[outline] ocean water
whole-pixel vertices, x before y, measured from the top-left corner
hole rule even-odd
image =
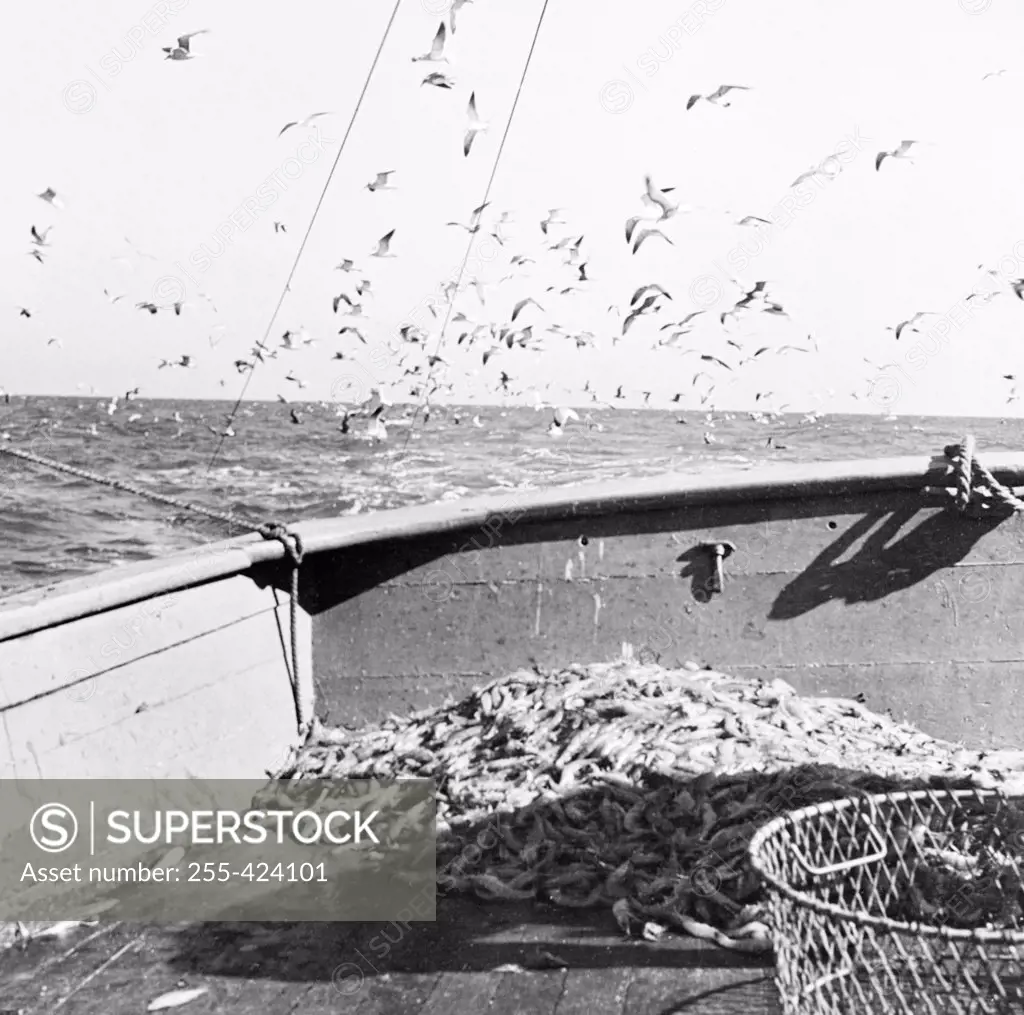
[[[295,522],[503,491],[559,487],[603,479],[647,476],[668,470],[741,469],[762,461],[807,461],[938,453],[968,432],[975,436],[979,452],[1020,450],[1024,436],[1024,419],[792,415],[755,419],[745,412],[707,414],[625,409],[578,410],[581,419],[568,421],[560,436],[550,436],[551,408],[476,406],[434,408],[430,420],[411,419],[413,406],[388,409],[388,438],[373,441],[356,422],[350,435],[341,434],[335,407],[318,404],[245,403],[210,467],[232,402],[141,399],[123,404],[111,415],[100,398],[14,397],[0,408],[0,430],[5,444],[162,494],[262,521]],[[0,454],[0,596],[239,534],[241,530]],[[301,424],[291,422],[291,410],[299,412]]]

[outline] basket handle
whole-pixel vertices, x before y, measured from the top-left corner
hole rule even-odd
[[[807,863],[798,851],[793,851],[792,855],[808,873],[814,876],[821,876],[846,870],[884,859],[889,852],[882,835],[875,826],[869,823],[868,832],[880,845],[879,851],[868,856],[858,857],[838,863],[821,867],[813,867]]]

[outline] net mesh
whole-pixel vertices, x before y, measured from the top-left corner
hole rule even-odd
[[[883,1015],[1003,1015],[1024,1013],[1024,923],[1022,919],[1024,859],[1024,812],[1019,803],[995,792],[978,790],[925,790],[849,798],[798,810],[773,820],[756,834],[750,845],[751,863],[765,880],[769,918],[776,947],[776,981],[786,1015]]]

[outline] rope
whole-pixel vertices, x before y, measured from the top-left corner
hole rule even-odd
[[[955,499],[961,513],[967,510],[971,500],[974,452],[975,448],[974,438],[970,435],[966,435],[960,446],[951,446],[954,450],[952,458],[956,472],[957,485]]]
[[[291,662],[289,674],[294,694],[300,735],[304,735],[312,720],[315,703],[315,690],[311,674],[307,675],[299,668],[298,613],[299,569],[303,559],[304,549],[300,536],[278,522],[260,523],[226,512],[218,511],[145,489],[124,481],[107,477],[3,444],[0,448],[0,452],[69,475],[138,496],[153,502],[202,515],[248,531],[255,531],[265,539],[280,541],[292,564],[290,586],[290,636]]]
[[[324,185],[278,301],[259,345],[265,345],[286,297],[290,290],[290,286],[320,210],[360,110],[383,49],[399,9],[402,0],[396,0],[394,7],[368,72],[348,125],[329,173]],[[227,426],[230,427],[237,413],[254,374],[256,364],[262,358],[256,355],[249,369],[241,392],[231,411]],[[217,458],[227,435],[221,434],[207,467],[208,475]]]
[[[304,556],[304,547],[300,536],[287,530],[283,525],[272,523],[262,527],[260,534],[267,539],[275,539],[281,542],[292,563],[290,586],[290,641],[292,669],[290,675],[295,703],[299,736],[304,739],[312,727],[315,705],[315,688],[311,673],[307,675],[304,669],[300,672],[299,663],[300,657],[298,631],[299,573]]]
[[[503,151],[518,104],[548,6],[549,0],[544,0],[510,112],[483,196],[478,206],[487,204]],[[459,270],[454,289],[450,290],[446,313],[435,350],[434,357],[439,354],[453,310],[455,297],[459,290],[474,243],[477,238],[476,234],[471,234]],[[435,367],[430,365],[424,387],[428,387]],[[426,403],[425,400],[414,412],[411,423],[415,423],[415,418]],[[406,433],[405,447],[411,438],[412,425]]]
[[[964,514],[971,508],[976,513],[984,513],[991,507],[993,502],[999,503],[1015,512],[1024,512],[1024,501],[1017,497],[1012,490],[998,481],[991,472],[975,458],[975,439],[968,434],[961,444],[948,445],[943,451],[951,462],[956,478],[956,487],[951,491],[959,511]]]
[[[248,531],[260,531],[261,523],[225,512],[218,511],[190,502],[144,489],[124,481],[99,475],[90,471],[42,457],[31,452],[23,451],[4,445],[0,445],[0,452],[22,459],[47,468],[141,497],[150,501],[172,507],[182,511],[193,512]]]

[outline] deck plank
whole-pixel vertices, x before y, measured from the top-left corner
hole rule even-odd
[[[488,1010],[503,974],[490,972],[447,972],[442,974],[426,1002],[419,1011],[419,1015],[451,1015],[456,1012],[474,1013]],[[542,1010],[535,1015],[547,1015]]]
[[[562,996],[555,1010],[555,1015],[622,1015],[625,999],[632,979],[633,971],[627,968],[610,968],[606,969],[574,969],[569,971],[566,977]]]
[[[495,1015],[664,1015],[675,1009],[707,1015],[777,1015],[769,960],[725,951],[681,936],[656,945],[619,936],[607,911],[576,911],[526,904],[484,904],[466,897],[440,897],[437,923],[405,924],[189,924],[82,928],[64,941],[40,941],[0,954],[3,1003],[32,1015],[51,1011],[61,998],[75,992],[61,1012],[89,1015],[133,1015],[157,996],[182,984],[209,987],[209,993],[188,1006],[190,1015],[216,1011],[257,1011],[267,1015],[347,1011],[369,1015],[470,1015],[486,1010]],[[549,952],[567,965],[565,969],[532,969],[539,951]],[[508,963],[522,971],[498,971]],[[135,941],[108,966],[103,964]]]
[[[673,1013],[699,1013],[703,1015],[780,1015],[781,1007],[770,971],[758,970],[742,970],[742,976],[736,976],[736,970],[712,970],[700,989],[695,989],[673,969],[643,969],[635,971],[626,996],[623,1015],[669,1015]]]

